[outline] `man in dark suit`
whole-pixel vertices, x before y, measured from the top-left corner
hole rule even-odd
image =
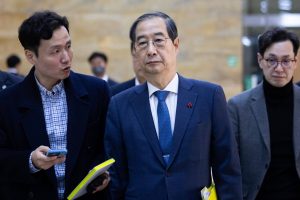
[[[50,11],[44,11],[35,13],[23,22],[19,29],[19,39],[24,49],[26,58],[33,66],[28,76],[19,84],[0,92],[0,200],[22,200],[27,199],[60,200],[65,199],[93,167],[104,160],[103,135],[107,108],[109,101],[109,94],[107,84],[103,81],[97,78],[76,73],[71,71],[73,53],[71,47],[71,39],[69,33],[69,24],[67,18]],[[108,185],[108,178],[102,183],[92,189],[96,194],[86,194],[80,199],[105,199],[105,193],[99,191]],[[67,156],[60,156],[46,157],[46,152],[50,149],[67,149]]]
[[[90,65],[92,73],[97,77],[102,79],[106,81],[110,87],[115,85],[119,83],[109,77],[106,72],[108,64],[108,59],[107,55],[101,52],[94,52],[89,56],[88,61]]]
[[[112,96],[121,92],[127,89],[141,84],[145,82],[145,78],[142,71],[139,60],[136,58],[135,53],[133,50],[132,44],[131,46],[131,52],[133,68],[135,74],[135,78],[133,78],[129,80],[119,84],[115,85],[110,88],[111,93],[111,97]]]
[[[25,77],[19,73],[19,69],[21,64],[21,60],[19,56],[15,54],[11,54],[13,55],[8,56],[6,60],[7,68],[7,72],[13,74],[17,75],[23,78]]]
[[[109,157],[113,157],[117,160],[110,170],[111,180],[110,193],[113,200],[119,199],[134,200],[201,200],[200,192],[202,188],[211,184],[211,168],[216,187],[218,198],[224,200],[242,200],[241,175],[238,154],[234,137],[231,130],[226,105],[225,97],[221,87],[211,83],[184,78],[176,73],[176,59],[179,48],[179,40],[175,23],[168,15],[160,12],[142,14],[133,24],[130,30],[130,38],[147,82],[141,85],[129,89],[112,97],[108,112],[105,136],[105,146]]]
[[[23,78],[17,75],[11,74],[6,72],[0,71],[0,91],[1,91],[17,83],[22,81],[23,79]]]
[[[297,66],[297,55],[299,47],[299,39],[297,35],[282,28],[272,28],[260,35],[258,41],[258,50],[257,57],[259,65],[263,72],[263,81],[259,85],[236,96],[231,98],[228,102],[228,106],[233,128],[238,144],[242,170],[243,192],[243,198],[246,200],[277,200],[281,199],[288,200],[300,199],[300,122],[300,88],[293,83],[293,78],[294,72]]]

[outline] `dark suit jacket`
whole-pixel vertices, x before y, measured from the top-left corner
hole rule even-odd
[[[29,168],[29,156],[31,152],[41,145],[49,146],[48,136],[46,131],[43,107],[39,90],[34,77],[34,67],[28,76],[19,84],[13,87],[7,89],[0,93],[0,200],[22,200],[26,199],[49,200],[53,200],[57,199],[56,179],[53,167],[48,170],[42,170],[31,175]],[[70,76],[64,82],[67,99],[68,111],[67,144],[68,153],[66,157],[65,186],[66,197],[86,175],[92,167],[104,160],[103,142],[104,126],[109,98],[109,94],[107,84],[103,81],[97,78],[71,72]],[[85,199],[93,199],[91,196]]]
[[[109,87],[113,86],[119,83],[114,80],[110,78],[109,77],[107,83]]]
[[[23,78],[17,75],[11,74],[6,72],[0,71],[0,91],[1,91],[17,83],[22,81],[23,79]]]
[[[125,82],[115,85],[110,88],[111,96],[115,96],[114,95],[119,93],[127,89],[135,86],[135,78],[131,79]]]
[[[230,99],[228,103],[229,112],[232,123],[233,131],[236,136],[241,161],[243,188],[243,199],[248,200],[254,200],[257,195],[271,161],[270,133],[268,117],[263,88],[263,83],[260,83],[257,87],[246,91]],[[300,88],[295,85],[294,88],[294,104],[293,139],[296,168],[298,175],[300,174],[300,98]]]
[[[179,82],[177,106],[172,148],[168,166],[164,164],[150,108],[147,83],[129,89],[112,97],[108,112],[105,136],[105,145],[108,156],[116,158],[116,163],[111,167],[110,174],[112,179],[110,187],[113,200],[123,199],[128,200],[201,200],[200,192],[202,188],[211,184],[211,165],[219,199],[225,200],[242,200],[241,175],[239,161],[235,138],[231,130],[226,105],[226,101],[221,87],[213,84],[184,78],[179,76]]]

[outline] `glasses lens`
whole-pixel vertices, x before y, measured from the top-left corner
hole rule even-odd
[[[278,62],[276,61],[278,60],[272,59],[268,59],[267,61],[269,66],[272,67],[276,67]]]
[[[165,46],[166,40],[167,39],[161,38],[156,38],[155,40],[154,38],[154,43],[156,47],[160,48]]]
[[[284,60],[281,62],[282,66],[286,67],[290,67],[290,65],[292,61],[290,60]]]

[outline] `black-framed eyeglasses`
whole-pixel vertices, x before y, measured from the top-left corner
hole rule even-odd
[[[294,59],[284,59],[280,61],[276,59],[272,58],[264,58],[264,59],[267,63],[268,66],[275,69],[279,64],[280,63],[283,68],[288,68],[292,67],[293,62],[297,61]]]
[[[158,37],[156,38],[152,39],[154,40],[149,40],[141,39],[135,42],[135,47],[137,51],[141,51],[146,50],[149,46],[149,42],[152,42],[153,46],[157,49],[161,49],[165,48],[167,40],[171,38],[162,37]]]

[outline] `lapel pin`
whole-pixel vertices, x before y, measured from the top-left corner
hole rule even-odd
[[[188,103],[187,104],[187,108],[192,108],[192,103],[190,102]]]

